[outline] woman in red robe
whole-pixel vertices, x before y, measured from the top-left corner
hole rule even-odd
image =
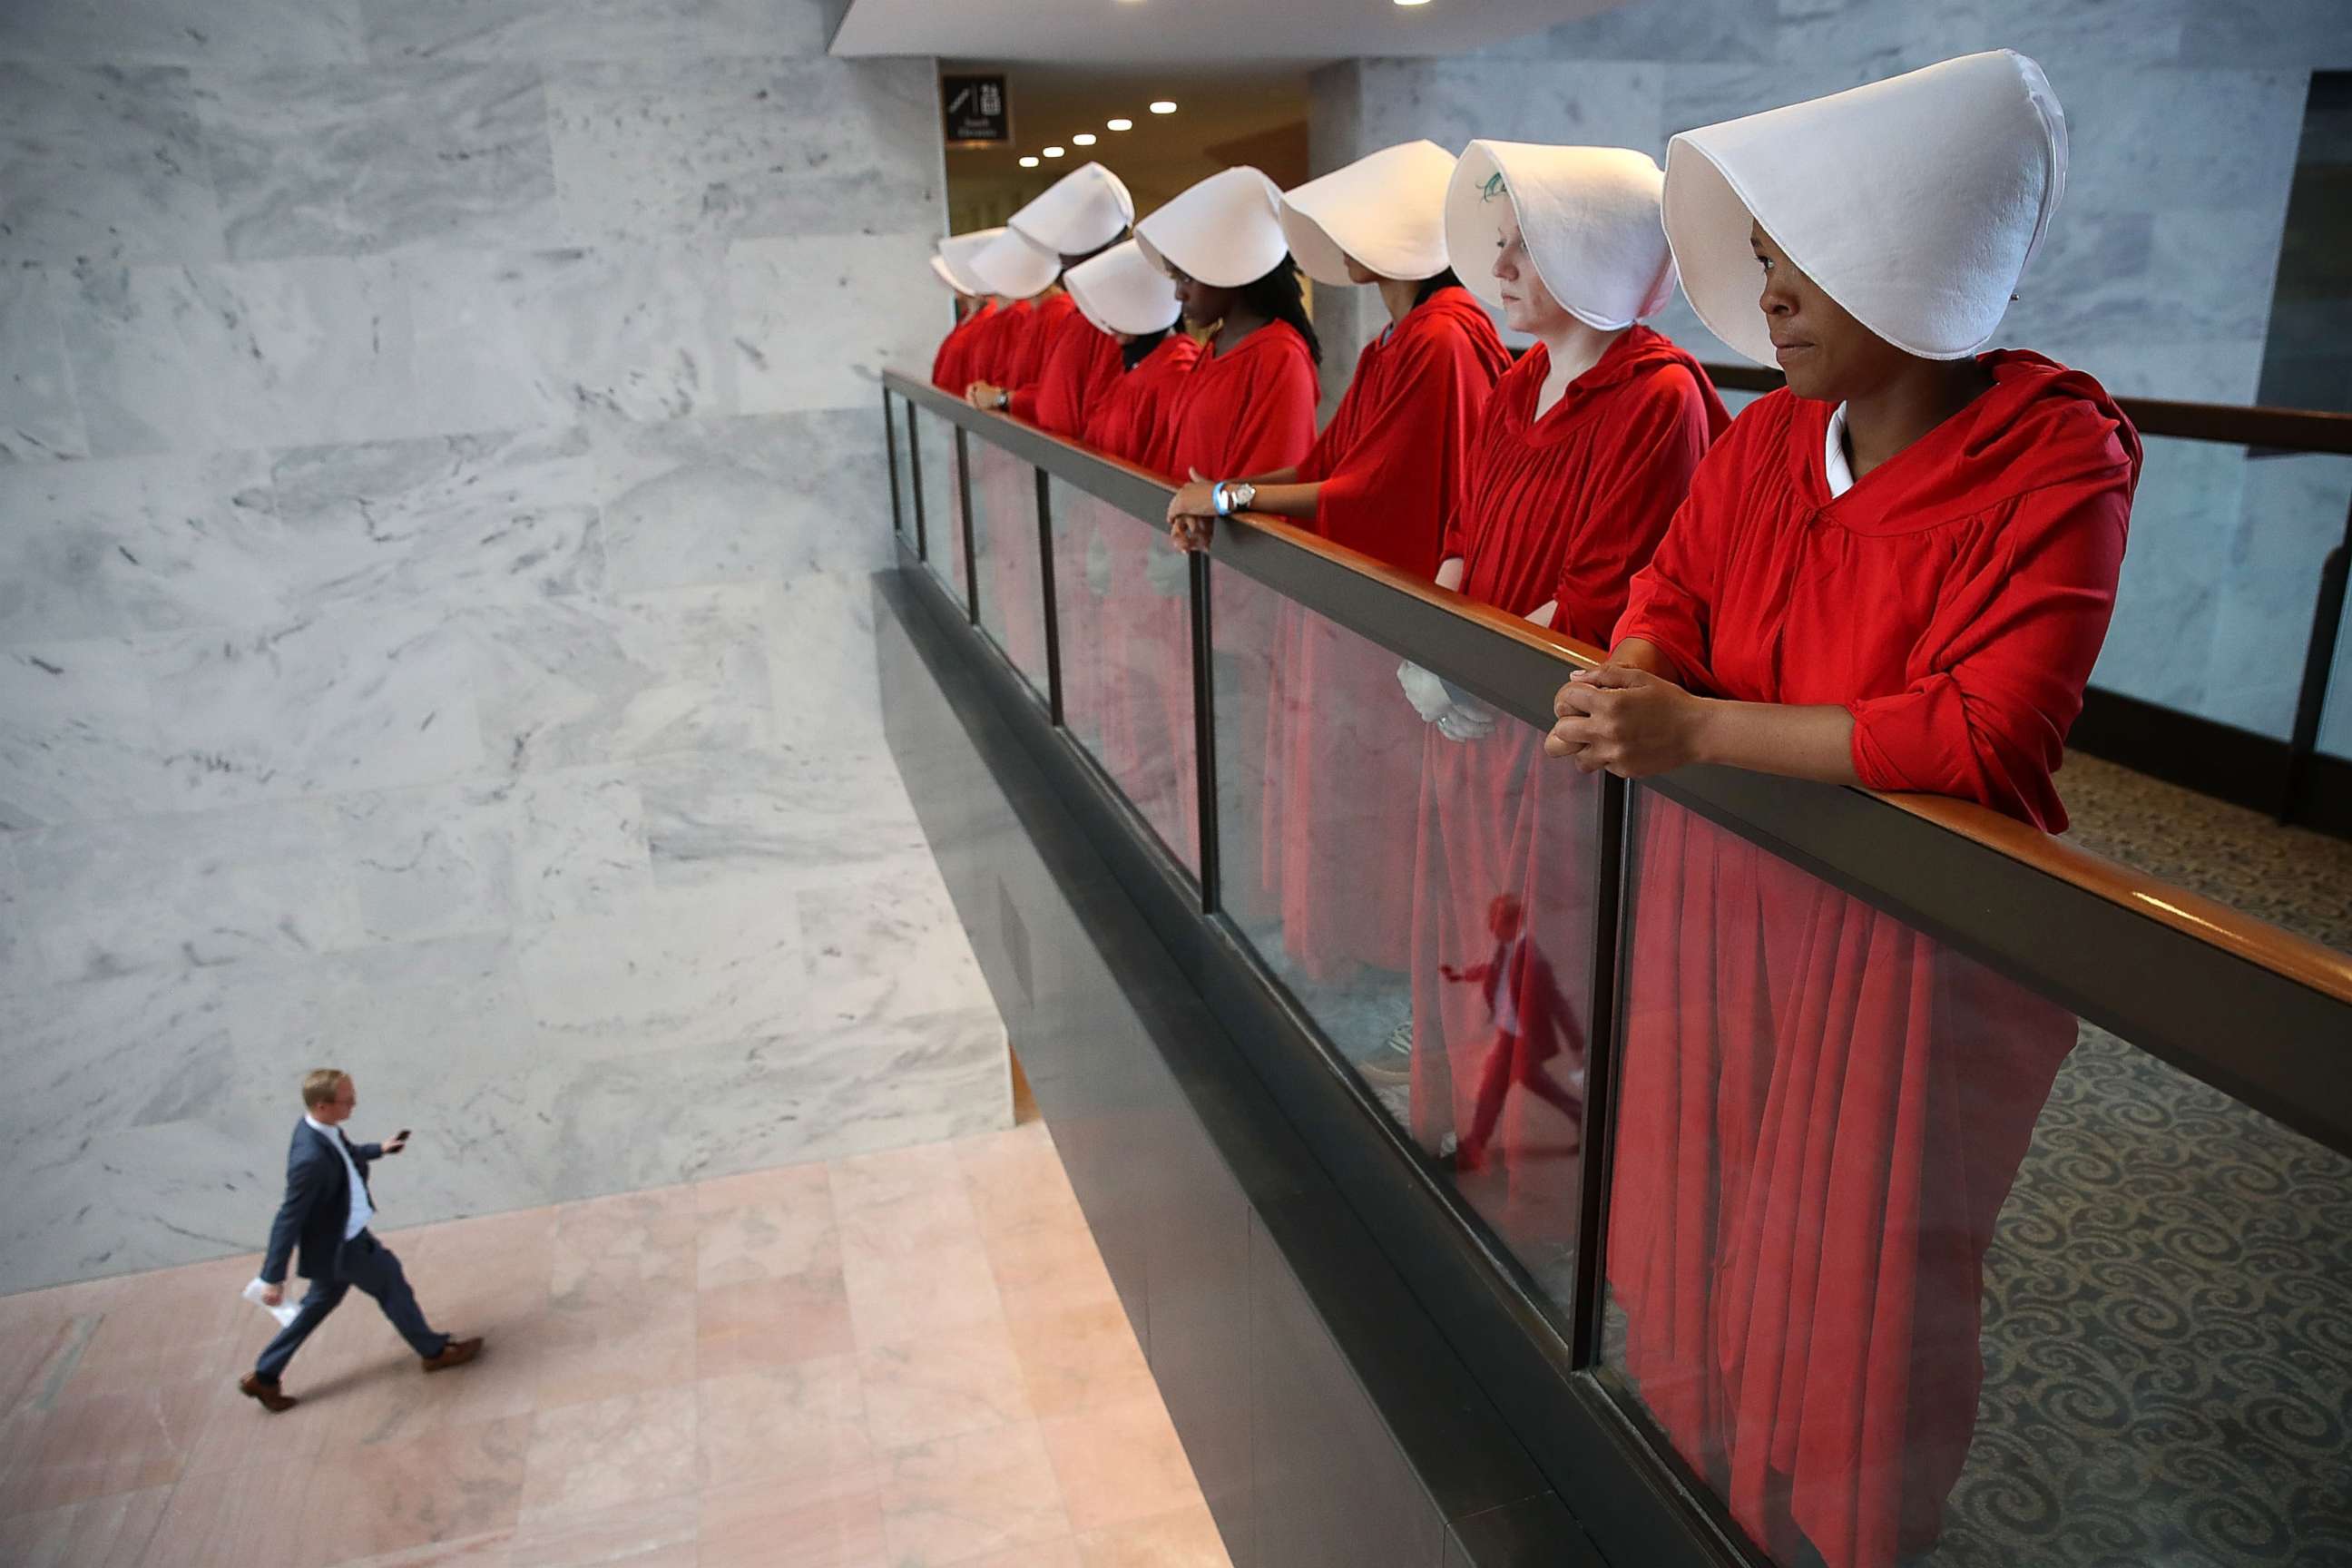
[[[1703,369],[1688,353],[1636,319],[1664,308],[1675,282],[1658,214],[1662,174],[1648,154],[1624,150],[1476,142],[1468,146],[1444,202],[1451,253],[1493,258],[1475,277],[1512,327],[1539,340],[1497,384],[1472,447],[1435,575],[1441,586],[1597,646],[1605,646],[1633,573],[1649,560],[1709,443],[1729,421]],[[1591,881],[1595,785],[1534,768],[1540,734],[1495,716],[1418,669],[1405,671],[1406,688],[1429,725],[1422,746],[1413,934],[1413,1027],[1409,1063],[1368,1063],[1370,1073],[1410,1073],[1414,1135],[1434,1155],[1454,1141],[1456,1182],[1489,1221],[1521,1248],[1574,1235],[1587,978],[1551,967],[1588,950],[1596,891]],[[1512,937],[1497,929],[1497,901],[1507,901]]]
[[[1193,186],[1137,225],[1142,250],[1172,277],[1186,324],[1207,334],[1202,353],[1185,383],[1160,467],[1172,474],[1250,473],[1291,467],[1304,458],[1314,443],[1319,349],[1279,216],[1280,191],[1262,173],[1244,167],[1227,169]],[[1239,584],[1216,605],[1220,705],[1234,735],[1263,735],[1274,637],[1274,598],[1253,584]],[[1257,781],[1245,779],[1220,829],[1228,864],[1255,865],[1260,831]],[[1189,773],[1178,781],[1187,827],[1179,849],[1189,864],[1198,865],[1196,784]],[[1190,683],[1169,679],[1171,724],[1189,727],[1192,720]],[[1173,641],[1168,650],[1173,671],[1190,663],[1183,641]]]
[[[1609,665],[1562,688],[1549,750],[1634,778],[1698,760],[1867,788],[1957,795],[2053,831],[2065,821],[2052,779],[2111,614],[2141,448],[2126,420],[2092,378],[2021,351],[1982,353],[2063,189],[2064,122],[2040,68],[2007,51],[1967,57],[1868,88],[1675,137],[1669,153],[1664,219],[1687,289],[1703,320],[1738,350],[1780,363],[1790,384],[1748,409],[1706,458],[1651,566],[1636,577]],[[1811,1551],[1832,1568],[1885,1568],[1930,1547],[1971,1441],[1980,1374],[1979,1310],[1984,1254],[2076,1021],[1912,928],[1694,815],[1645,796],[1640,818],[1607,1273],[1628,1329],[1622,1364],[1644,1405],[1752,1537],[1784,1560]]]
[[[983,282],[968,269],[971,257],[1002,230],[985,230],[942,239],[930,262],[934,272],[955,295],[958,320],[935,353],[931,373],[932,385],[960,396],[974,377],[969,373],[973,343],[984,339],[997,309]]]
[[[1189,660],[1163,663],[1168,638],[1181,651],[1190,630],[1182,575],[1151,572],[1153,534],[1148,524],[1067,486],[1055,498],[1057,603],[1076,612],[1065,619],[1061,642],[1066,722],[1171,848],[1185,842],[1176,779],[1193,768],[1194,739],[1189,724],[1179,730],[1170,722],[1171,701],[1162,684],[1173,672],[1190,685]],[[1181,314],[1171,281],[1130,240],[1068,270],[1065,283],[1087,318],[1118,342],[1125,369],[1089,414],[1085,440],[1108,455],[1148,468],[1168,428],[1167,415],[1201,351],[1197,342],[1173,328]]]
[[[968,390],[976,406],[1002,410],[1057,436],[1075,440],[1083,431],[1089,407],[1108,391],[1123,369],[1118,345],[1079,310],[1060,288],[1050,289],[1038,321],[1035,358],[1016,367],[1013,377],[1001,384],[982,381]],[[1118,242],[1133,218],[1133,203],[1124,184],[1102,164],[1090,163],[1075,169],[1013,216],[1007,226],[1042,253],[1058,258],[1058,275]]]
[[[1425,578],[1438,569],[1446,510],[1460,479],[1464,451],[1508,358],[1486,312],[1447,266],[1443,208],[1455,158],[1425,140],[1386,149],[1286,195],[1281,217],[1292,252],[1318,283],[1378,287],[1391,325],[1365,348],[1335,416],[1300,462],[1227,483],[1228,504],[1302,520],[1328,540]],[[1349,983],[1365,967],[1402,976],[1409,962],[1419,757],[1412,717],[1395,701],[1391,665],[1372,646],[1323,619],[1285,605],[1276,621],[1273,700],[1264,743],[1266,800],[1260,876],[1268,904],[1281,912],[1284,950],[1307,981]],[[1168,513],[1181,542],[1198,548],[1218,512],[1215,483],[1197,475],[1172,498]]]

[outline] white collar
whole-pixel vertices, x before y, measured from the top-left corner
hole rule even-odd
[[[313,1129],[334,1142],[341,1142],[337,1128],[320,1122],[306,1111],[303,1120]]]
[[[1841,403],[1833,412],[1828,423],[1824,454],[1824,467],[1827,487],[1832,499],[1842,496],[1854,487],[1855,479],[1845,452],[1844,441],[1848,422],[1847,404]]]

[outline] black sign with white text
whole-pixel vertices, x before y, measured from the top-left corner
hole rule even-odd
[[[950,143],[1005,143],[1011,141],[1009,101],[1004,76],[944,76],[940,79],[946,141]]]

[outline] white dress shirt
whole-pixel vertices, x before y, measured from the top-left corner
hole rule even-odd
[[[1843,496],[1856,483],[1845,450],[1845,437],[1848,424],[1847,405],[1842,402],[1833,412],[1828,424],[1824,458],[1826,482],[1832,499]]]
[[[304,1119],[307,1123],[324,1136],[343,1160],[348,1173],[350,1205],[344,1237],[347,1241],[355,1237],[365,1228],[374,1212],[369,1200],[366,1186],[345,1142],[338,1129],[322,1123],[306,1112]]]

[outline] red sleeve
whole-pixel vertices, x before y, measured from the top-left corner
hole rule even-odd
[[[1718,592],[1719,571],[1747,486],[1743,482],[1750,451],[1772,452],[1774,441],[1742,438],[1761,434],[1758,422],[1742,417],[1696,466],[1686,498],[1673,516],[1649,562],[1630,580],[1625,608],[1610,637],[1612,648],[1635,637],[1654,644],[1669,660],[1680,683],[1704,690],[1704,676],[1711,665],[1710,610]]]
[[[1853,701],[1853,763],[1863,784],[1874,789],[1926,792],[1972,799],[2053,832],[2064,827],[2065,816],[2052,782],[2114,608],[2130,503],[2128,472],[2121,469],[2029,493],[2008,504],[2011,515],[1987,533],[1988,546],[1954,573],[1913,664],[1917,676],[1903,692]]]
[[[1457,331],[1425,331],[1392,345],[1368,405],[1361,408],[1346,447],[1323,476],[1318,500],[1318,528],[1324,536],[1420,576],[1433,575],[1440,561],[1448,504],[1463,469],[1465,451],[1484,413],[1495,375],[1467,336]]]
[[[1629,580],[1650,562],[1691,487],[1694,474],[1708,449],[1711,424],[1708,404],[1687,370],[1674,364],[1643,378],[1595,449],[1603,458],[1580,489],[1580,516],[1569,521],[1573,532],[1552,597],[1558,605],[1551,625],[1569,636],[1596,643],[1606,641],[1627,605]]]
[[[942,340],[935,353],[930,373],[931,384],[941,390],[960,390],[952,386],[952,376],[961,354],[961,344],[971,321],[961,321],[955,325]]]
[[[1340,453],[1339,449],[1361,418],[1364,405],[1368,401],[1380,357],[1381,340],[1376,338],[1363,348],[1331,420],[1322,427],[1306,456],[1297,466],[1297,483],[1318,483],[1328,478]]]
[[[1041,424],[1040,405],[1058,408],[1076,402],[1068,384],[1075,371],[1073,352],[1076,346],[1068,322],[1076,317],[1057,320],[1034,363],[1034,374],[1024,377],[1019,384],[1009,386],[1008,411],[1027,423]]]

